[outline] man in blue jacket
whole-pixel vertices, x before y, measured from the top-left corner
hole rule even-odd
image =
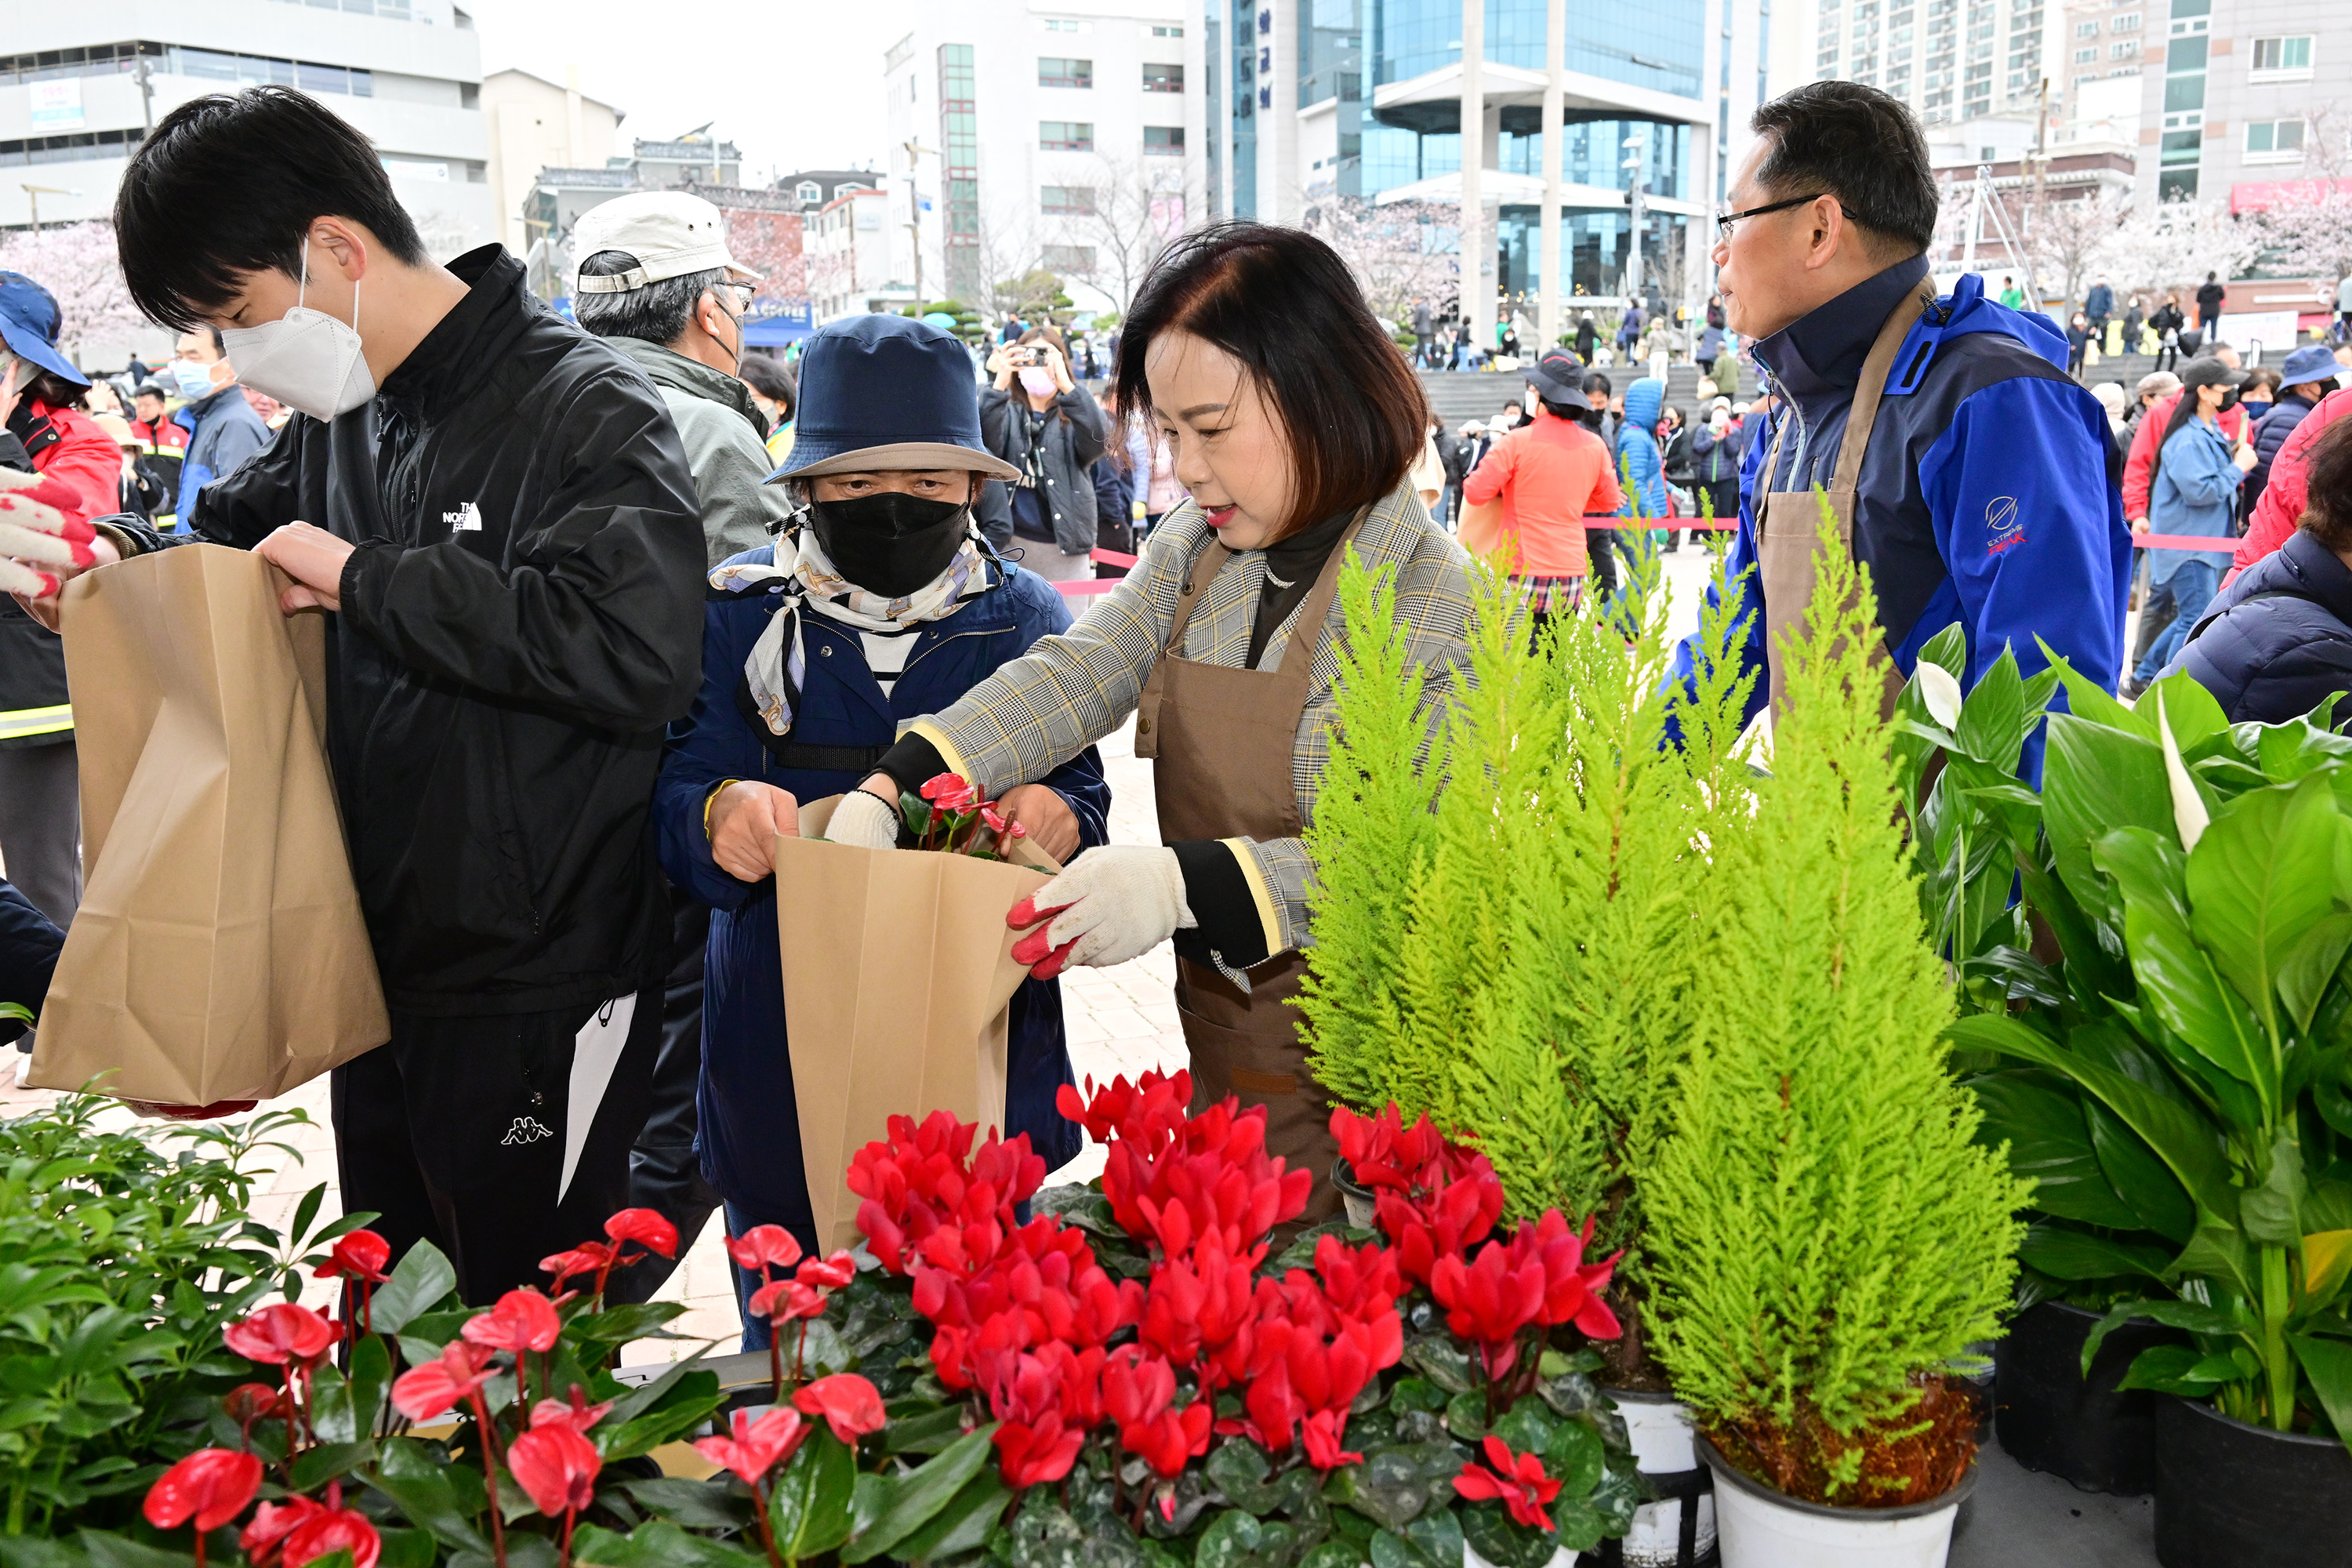
[[[907,318],[868,314],[819,331],[803,353],[798,432],[788,466],[771,479],[790,485],[798,507],[777,543],[732,557],[711,573],[699,698],[672,741],[657,785],[655,811],[662,864],[673,881],[712,907],[706,956],[698,1143],[704,1173],[726,1200],[729,1234],[781,1223],[809,1250],[815,1247],[785,1033],[772,837],[796,832],[798,804],[853,791],[913,717],[939,710],[1072,618],[1055,586],[987,552],[971,510],[984,479],[1018,477],[985,449],[970,358],[953,335]],[[1012,999],[1005,1135],[1026,1133],[1051,1170],[1076,1156],[1081,1139],[1055,1106],[1056,1088],[1071,1080],[1057,982],[1027,981]],[[1044,851],[1062,860],[1106,840],[1109,791],[1092,747],[1042,780],[1007,792],[1001,805]],[[771,1326],[746,1314],[745,1349],[765,1348]],[[738,1271],[740,1301],[759,1281]]]
[[[2100,405],[2064,374],[2066,341],[2045,318],[1998,306],[1970,274],[1948,297],[1935,298],[1925,251],[1933,236],[1938,198],[1920,128],[1901,101],[1867,86],[1829,79],[1804,85],[1759,108],[1752,124],[1759,138],[1739,172],[1714,254],[1732,327],[1748,338],[1774,401],[1770,421],[1745,432],[1740,522],[1723,579],[1747,595],[1742,658],[1759,676],[1748,715],[1780,700],[1772,657],[1810,598],[1821,489],[1869,575],[1895,675],[1906,679],[1924,642],[1949,625],[1962,625],[1969,641],[1969,687],[2009,647],[2029,675],[2045,665],[2041,641],[2111,690],[2118,672],[2130,547],[2117,489],[2119,461]],[[1677,676],[1687,677],[1696,649],[1689,641],[1677,653]],[[2027,774],[2039,777],[2040,736],[2027,748]]]

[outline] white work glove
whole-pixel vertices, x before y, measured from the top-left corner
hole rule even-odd
[[[856,790],[845,795],[833,811],[824,837],[830,841],[880,850],[896,848],[902,819],[898,809],[865,790]]]
[[[1029,966],[1035,978],[1052,979],[1070,966],[1113,966],[1143,954],[1181,929],[1194,928],[1198,922],[1185,901],[1181,868],[1172,848],[1131,846],[1092,847],[1010,911],[1007,924],[1020,930],[1051,920],[1013,945],[1012,958]]]
[[[97,563],[89,542],[97,537],[94,526],[68,516],[79,499],[68,486],[20,470],[0,468],[0,590],[37,599],[54,595],[65,578]]]

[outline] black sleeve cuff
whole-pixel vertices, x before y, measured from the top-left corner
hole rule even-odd
[[[918,733],[910,731],[901,735],[876,764],[876,770],[889,776],[903,794],[919,791],[922,784],[940,773],[950,771],[943,756],[933,743]]]
[[[1232,847],[1220,839],[1177,842],[1168,846],[1176,855],[1184,881],[1186,903],[1199,924],[1174,932],[1174,943],[1179,955],[1202,964],[1211,962],[1212,953],[1232,968],[1245,969],[1269,958],[1263,922],[1255,899]]]

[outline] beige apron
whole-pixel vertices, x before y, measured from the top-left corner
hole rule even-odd
[[[1816,582],[1821,500],[1809,490],[1768,492],[1756,510],[1758,572],[1764,598],[1765,634],[1770,670],[1770,703],[1776,720],[1786,702],[1784,637],[1800,636]],[[1924,292],[1905,296],[1886,320],[1866,358],[1851,405],[1835,468],[1826,493],[1842,545],[1851,553],[1854,501],[1858,478],[1889,373],[1904,338],[1933,299]],[[1781,419],[1761,475],[1768,486],[1778,476],[1781,440],[1795,418],[1793,411]],[[1906,683],[1888,650],[1885,710],[1889,715]]]
[[[1279,666],[1272,670],[1213,665],[1180,656],[1189,617],[1233,552],[1213,541],[1189,573],[1166,647],[1144,685],[1138,706],[1136,752],[1154,761],[1155,795],[1163,843],[1246,837],[1259,842],[1298,836],[1304,831],[1292,774],[1297,729],[1309,699],[1311,663],[1347,552],[1363,521],[1361,515],[1329,553],[1296,618]],[[1338,1195],[1327,1180],[1337,1146],[1328,1129],[1330,1102],[1309,1076],[1296,1004],[1306,963],[1297,950],[1277,954],[1250,971],[1247,994],[1213,968],[1178,958],[1176,998],[1193,1076],[1195,1109],[1233,1095],[1245,1107],[1265,1107],[1267,1151],[1314,1173],[1318,1184],[1303,1221],[1312,1223],[1338,1211]]]

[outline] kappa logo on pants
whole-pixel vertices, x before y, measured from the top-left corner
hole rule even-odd
[[[535,1119],[524,1116],[516,1118],[501,1142],[501,1146],[527,1145],[553,1137],[552,1131]]]

